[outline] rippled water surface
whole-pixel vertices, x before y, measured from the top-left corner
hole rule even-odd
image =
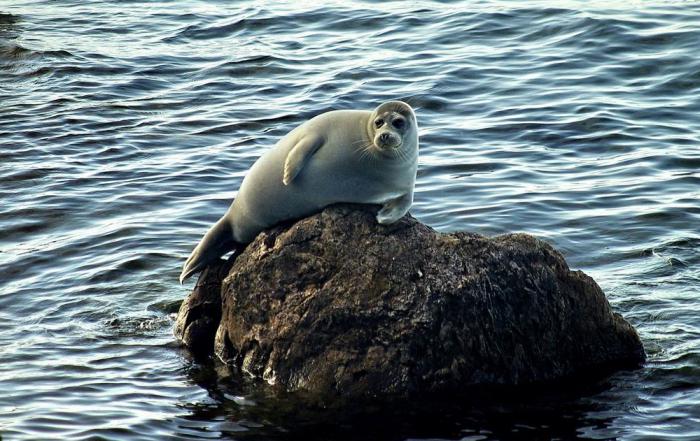
[[[310,2],[156,2],[0,1],[0,429],[3,439],[288,439],[466,439],[700,439],[700,5],[693,2]],[[413,215],[440,231],[470,230],[489,235],[524,230],[546,239],[565,254],[571,266],[591,274],[605,290],[614,308],[638,328],[650,359],[641,370],[619,373],[586,390],[503,399],[470,397],[459,403],[406,403],[406,408],[353,409],[353,413],[301,409],[225,372],[220,366],[194,363],[171,337],[172,313],[189,290],[176,282],[182,263],[208,226],[226,210],[250,164],[282,135],[311,116],[333,109],[370,109],[386,99],[405,99],[416,108],[420,123],[421,154]]]

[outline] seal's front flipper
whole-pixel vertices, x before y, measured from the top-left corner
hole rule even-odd
[[[413,201],[413,192],[411,192],[386,202],[379,211],[376,217],[378,223],[386,225],[387,224],[391,224],[397,221],[407,213]]]
[[[184,265],[179,279],[181,284],[192,275],[204,269],[209,263],[237,247],[233,237],[233,231],[230,224],[224,216],[208,231],[200,242],[195,248]]]
[[[324,140],[320,136],[314,135],[306,135],[298,140],[287,155],[285,162],[283,180],[284,185],[289,185],[300,172],[311,157],[323,144]]]

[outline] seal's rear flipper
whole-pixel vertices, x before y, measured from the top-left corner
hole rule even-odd
[[[192,275],[204,269],[209,263],[236,248],[237,243],[233,240],[233,232],[229,223],[224,217],[219,220],[205,235],[198,245],[194,249],[188,259],[185,263],[179,279],[181,284]]]

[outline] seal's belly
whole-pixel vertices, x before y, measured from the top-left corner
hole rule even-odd
[[[282,184],[282,171],[266,170],[262,167],[251,171],[242,184],[238,195],[231,208],[235,239],[244,243],[252,241],[259,232],[283,221],[304,217],[319,211],[326,206],[336,203],[359,203],[382,204],[405,193],[405,187],[383,177],[375,171],[358,169],[351,167],[341,161],[332,163],[311,161],[298,177],[289,185]]]
[[[406,192],[405,184],[395,176],[391,180],[388,173],[382,173],[382,169],[370,169],[361,165],[353,166],[343,161],[319,163],[309,164],[308,169],[298,182],[298,189],[305,194],[305,197],[322,206],[343,202],[350,203],[366,203],[381,204]]]

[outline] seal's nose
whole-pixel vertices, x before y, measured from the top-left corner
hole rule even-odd
[[[380,134],[379,138],[382,143],[386,143],[389,141],[390,137],[391,136],[387,133],[383,133],[381,134]]]

